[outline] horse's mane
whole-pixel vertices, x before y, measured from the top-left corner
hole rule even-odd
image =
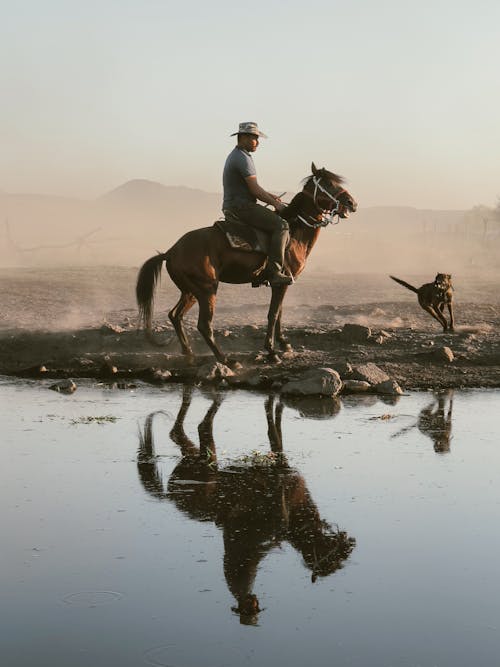
[[[294,196],[290,202],[286,207],[280,214],[283,218],[291,223],[291,229],[297,225],[295,218],[300,211],[301,211],[304,200],[307,199],[303,192],[301,191],[294,195]]]
[[[341,185],[345,183],[345,178],[340,175],[331,172],[326,169],[322,168],[322,169],[318,170],[318,175],[324,177],[328,178],[336,183],[336,184]],[[302,179],[301,184],[303,188],[314,180],[315,176],[316,175],[312,174]]]

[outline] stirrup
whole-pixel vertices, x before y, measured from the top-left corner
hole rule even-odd
[[[268,274],[268,279],[271,286],[288,285],[293,284],[293,277],[278,270],[274,272]]]

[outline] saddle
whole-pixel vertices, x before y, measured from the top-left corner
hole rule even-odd
[[[225,219],[218,220],[213,224],[220,229],[225,235],[231,248],[248,252],[260,252],[267,255],[269,246],[269,233],[257,229],[245,223],[234,213],[230,211],[224,211]]]
[[[225,218],[215,221],[214,226],[218,228],[225,236],[231,248],[246,252],[260,252],[266,256],[263,260],[262,264],[254,274],[254,278],[251,283],[252,287],[258,287],[262,285],[269,285],[269,282],[266,271],[268,262],[267,258],[269,246],[270,235],[245,223],[234,213],[230,211],[224,211]]]

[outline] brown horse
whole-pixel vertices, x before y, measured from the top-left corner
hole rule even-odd
[[[246,252],[231,247],[222,231],[215,225],[191,231],[182,236],[168,251],[148,259],[140,269],[136,287],[136,293],[141,323],[144,323],[148,336],[152,336],[151,330],[154,292],[164,260],[169,275],[181,292],[180,299],[168,314],[181,345],[183,354],[192,357],[193,353],[183,326],[183,317],[197,300],[199,308],[198,329],[219,362],[226,362],[225,356],[215,342],[212,325],[219,282],[238,284],[254,282],[262,272],[267,258],[263,252]],[[335,216],[346,218],[357,209],[357,203],[343,186],[343,178],[323,168],[317,169],[313,162],[311,175],[304,180],[303,188],[280,214],[289,223],[290,237],[285,256],[285,271],[295,278],[304,270],[309,255],[318,237],[321,228],[332,222]],[[282,332],[281,325],[282,304],[288,286],[272,287],[265,347],[271,357],[275,356],[275,337],[282,349],[291,349]]]

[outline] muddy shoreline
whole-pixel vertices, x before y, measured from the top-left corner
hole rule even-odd
[[[287,293],[283,310],[283,327],[294,351],[280,354],[280,363],[273,363],[262,353],[270,293],[267,288],[252,289],[248,286],[220,285],[214,327],[217,341],[224,352],[241,365],[237,372],[241,387],[249,377],[254,386],[266,387],[298,376],[307,369],[327,366],[336,369],[371,362],[380,367],[405,390],[422,389],[500,387],[500,305],[496,277],[454,276],[455,333],[442,333],[440,325],[419,307],[414,294],[395,284],[387,275],[318,273],[303,275]],[[179,297],[176,288],[165,278],[159,289],[154,314],[155,334],[164,347],[153,346],[139,330],[134,292],[137,269],[132,267],[89,267],[49,269],[5,269],[0,272],[4,289],[0,293],[0,374],[19,377],[72,378],[94,378],[108,381],[189,382],[197,379],[199,368],[214,359],[196,328],[197,307],[186,315],[186,328],[196,356],[193,364],[188,364],[182,353],[166,314]],[[426,276],[405,276],[413,284],[422,284]],[[362,331],[346,336],[343,329],[352,325]],[[441,352],[447,347],[454,356],[452,362]],[[363,338],[363,327],[370,333]]]
[[[224,350],[236,364],[238,380],[233,386],[248,386],[247,378],[255,385],[265,386],[299,376],[305,370],[324,366],[336,369],[371,362],[380,367],[405,390],[422,389],[500,387],[500,338],[491,324],[488,329],[476,330],[471,327],[447,334],[409,328],[365,329],[371,333],[366,341],[353,340],[351,335],[346,335],[344,326],[329,326],[323,322],[305,327],[287,327],[286,333],[293,350],[279,353],[279,361],[271,361],[262,350],[265,328],[257,325],[231,325],[216,333],[216,338]],[[115,324],[106,324],[99,327],[60,331],[8,331],[0,334],[0,374],[19,377],[42,378],[86,378],[122,382],[140,379],[147,382],[191,382],[197,379],[200,367],[215,360],[207,351],[197,331],[190,324],[188,328],[196,357],[190,364],[182,355],[172,329],[158,326],[155,335],[162,347],[153,346],[130,322],[128,328]],[[450,361],[442,355],[443,347],[451,350],[454,358]]]

